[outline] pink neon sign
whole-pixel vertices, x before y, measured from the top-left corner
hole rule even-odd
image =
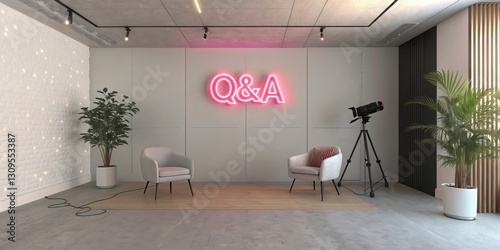
[[[264,85],[262,88],[254,87],[250,87],[253,83],[253,78],[247,74],[242,75],[238,80],[238,83],[230,74],[219,74],[211,79],[208,87],[209,93],[212,99],[219,103],[233,104],[242,103],[267,103],[271,100],[274,100],[278,103],[283,103],[285,102],[277,77],[273,74],[268,76]]]

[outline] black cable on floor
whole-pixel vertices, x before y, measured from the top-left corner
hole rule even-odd
[[[107,212],[107,210],[106,209],[99,209],[98,211],[100,210],[100,212],[89,214],[92,210],[93,209],[87,205],[89,205],[98,202],[112,199],[121,194],[134,191],[141,190],[144,188],[136,188],[138,189],[133,189],[119,192],[110,197],[97,200],[78,206],[76,206],[68,202],[68,200],[64,198],[53,197],[49,197],[45,196],[46,199],[51,200],[60,200],[64,201],[60,203],[56,203],[48,206],[48,208],[52,208],[71,207],[76,209],[80,209],[79,211],[74,214],[77,216],[82,216],[80,217],[90,216],[94,216],[101,215]]]

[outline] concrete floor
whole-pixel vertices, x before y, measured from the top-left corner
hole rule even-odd
[[[69,207],[48,209],[47,206],[56,202],[44,199],[19,207],[16,212],[16,243],[7,240],[7,212],[1,212],[0,249],[185,249],[500,249],[500,214],[479,214],[476,221],[460,221],[443,216],[440,200],[398,184],[392,185],[388,188],[380,188],[375,193],[375,198],[371,198],[367,195],[361,197],[377,208],[373,210],[335,210],[331,211],[303,210],[193,210],[188,219],[183,220],[183,213],[178,210],[113,210],[99,216],[89,217],[78,217],[74,215],[77,210]],[[143,187],[143,183],[122,183],[112,190],[99,190],[94,187],[94,183],[89,183],[52,196],[64,197],[74,204],[79,205],[114,194],[122,190]]]

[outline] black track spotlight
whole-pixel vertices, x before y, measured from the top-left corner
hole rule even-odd
[[[325,27],[321,27],[320,30],[320,40],[323,41],[324,39],[323,30],[324,32]]]
[[[206,40],[207,39],[208,27],[204,27],[204,32],[203,39]]]
[[[126,35],[124,39],[126,41],[130,40],[129,39],[130,31],[131,31],[129,27],[125,27],[126,33]]]
[[[72,24],[73,20],[73,16],[72,13],[74,13],[70,10],[68,10],[68,16],[66,20],[65,19],[65,24],[68,25]]]

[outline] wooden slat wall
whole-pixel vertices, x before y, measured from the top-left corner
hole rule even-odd
[[[469,7],[469,39],[470,71],[469,73],[473,88],[499,88],[500,71],[499,66],[500,38],[500,4],[476,4]],[[500,170],[498,161],[488,161],[484,160],[476,163],[472,171],[471,180],[471,184],[478,187],[478,212],[485,213],[493,213],[500,212]]]

